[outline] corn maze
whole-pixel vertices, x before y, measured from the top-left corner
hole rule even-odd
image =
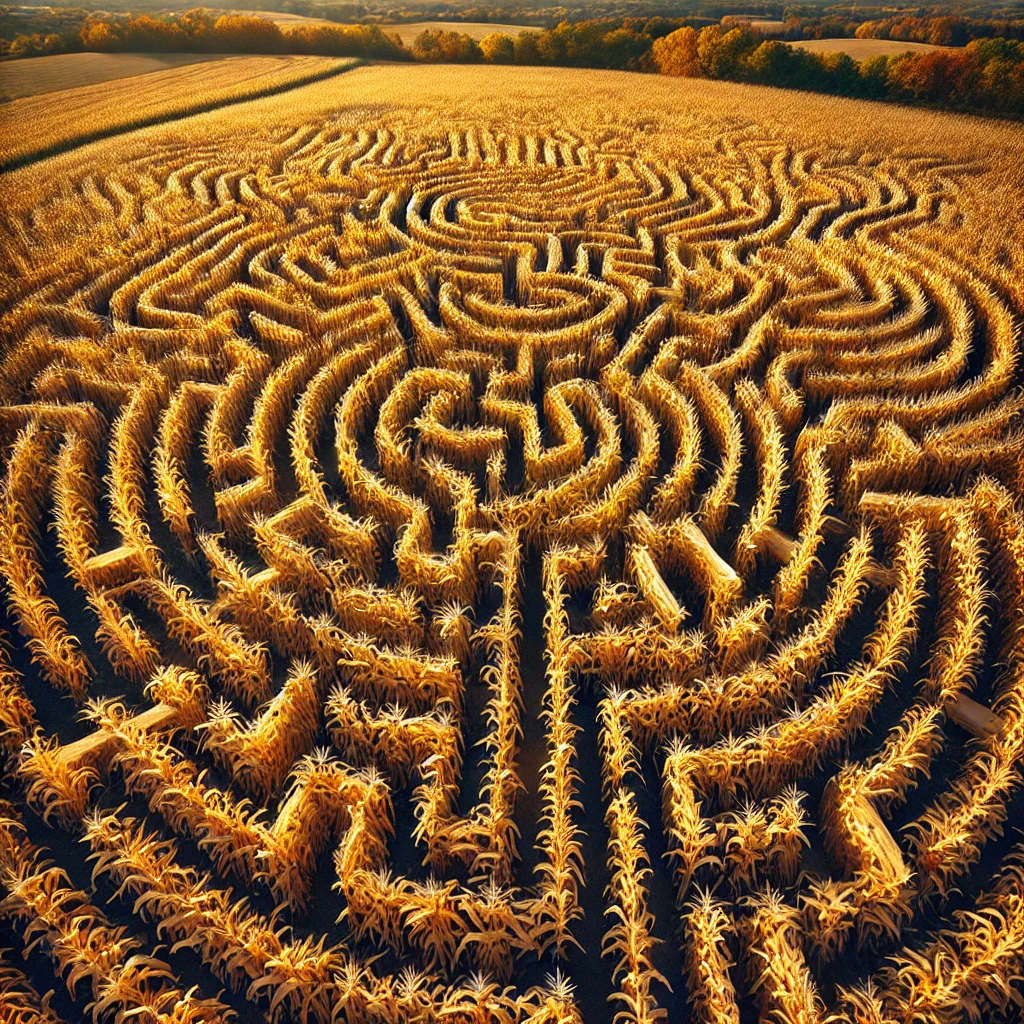
[[[699,167],[648,153],[612,125],[586,134],[491,125],[450,132],[383,119],[356,127],[314,124],[276,135],[255,171],[233,169],[212,146],[161,145],[81,178],[5,229],[0,544],[7,630],[0,666],[0,740],[7,763],[0,813],[0,1018],[15,1021],[589,1024],[663,1021],[900,1024],[1021,1020],[1024,963],[1024,846],[1018,845],[1024,741],[1024,458],[1018,369],[1020,297],[1009,258],[973,265],[956,230],[977,169],[968,163],[795,149],[751,127],[719,132]],[[63,241],[69,208],[119,233],[116,247]]]

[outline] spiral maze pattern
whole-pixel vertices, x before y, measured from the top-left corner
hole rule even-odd
[[[0,739],[12,763],[0,825],[0,916],[26,957],[8,956],[3,997],[19,1021],[59,1018],[43,998],[47,976],[99,1019],[325,1021],[661,1021],[983,1021],[1016,1012],[1024,926],[1024,871],[1006,821],[1018,808],[1024,741],[1024,556],[1016,314],[1003,284],[955,258],[950,227],[969,167],[797,151],[746,128],[724,134],[699,168],[636,155],[611,128],[590,137],[484,129],[434,136],[384,124],[353,130],[303,128],[276,144],[257,173],[236,171],[209,149],[169,146],[77,184],[74,199],[120,227],[127,242],[76,271],[57,257],[22,277],[5,316],[3,567],[12,640],[0,663]],[[46,238],[56,204],[25,229]]]

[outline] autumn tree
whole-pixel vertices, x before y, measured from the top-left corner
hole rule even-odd
[[[469,63],[482,60],[480,45],[468,35],[448,30],[427,29],[420,33],[413,42],[412,53],[415,59],[435,63]]]
[[[236,15],[224,15],[217,19],[212,29],[218,44],[225,50],[230,52],[271,53],[285,52],[286,48],[284,35],[278,25],[266,18]]]
[[[654,62],[662,74],[674,76],[691,77],[701,77],[704,73],[697,50],[698,34],[694,28],[688,26],[677,30],[662,38],[655,40],[652,50]]]
[[[513,64],[515,55],[515,43],[513,38],[507,34],[497,33],[491,33],[480,40],[479,46],[484,60],[490,63],[501,64]]]

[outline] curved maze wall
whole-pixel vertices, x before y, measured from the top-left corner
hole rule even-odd
[[[969,167],[794,151],[751,130],[722,136],[700,167],[635,156],[613,130],[587,138],[478,131],[437,137],[382,127],[296,131],[251,175],[173,146],[77,183],[76,199],[123,231],[123,250],[43,261],[10,285],[4,361],[2,551],[11,640],[0,664],[0,740],[12,762],[0,819],[4,1004],[17,1020],[221,1021],[396,1021],[739,1020],[905,1022],[1013,1019],[1024,938],[1024,873],[1014,833],[1024,741],[1024,544],[1015,315],[1005,284],[956,258],[955,210]],[[53,231],[56,204],[26,222],[27,241]]]

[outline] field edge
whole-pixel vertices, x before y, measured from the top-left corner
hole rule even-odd
[[[0,174],[5,174],[59,155],[65,154],[89,144],[147,128],[169,123],[235,105],[262,99],[327,80],[364,65],[366,61],[362,58],[339,58],[340,64],[291,79],[259,88],[243,95],[201,101],[184,108],[177,108],[123,122],[113,123],[108,126],[79,134],[0,162]]]

